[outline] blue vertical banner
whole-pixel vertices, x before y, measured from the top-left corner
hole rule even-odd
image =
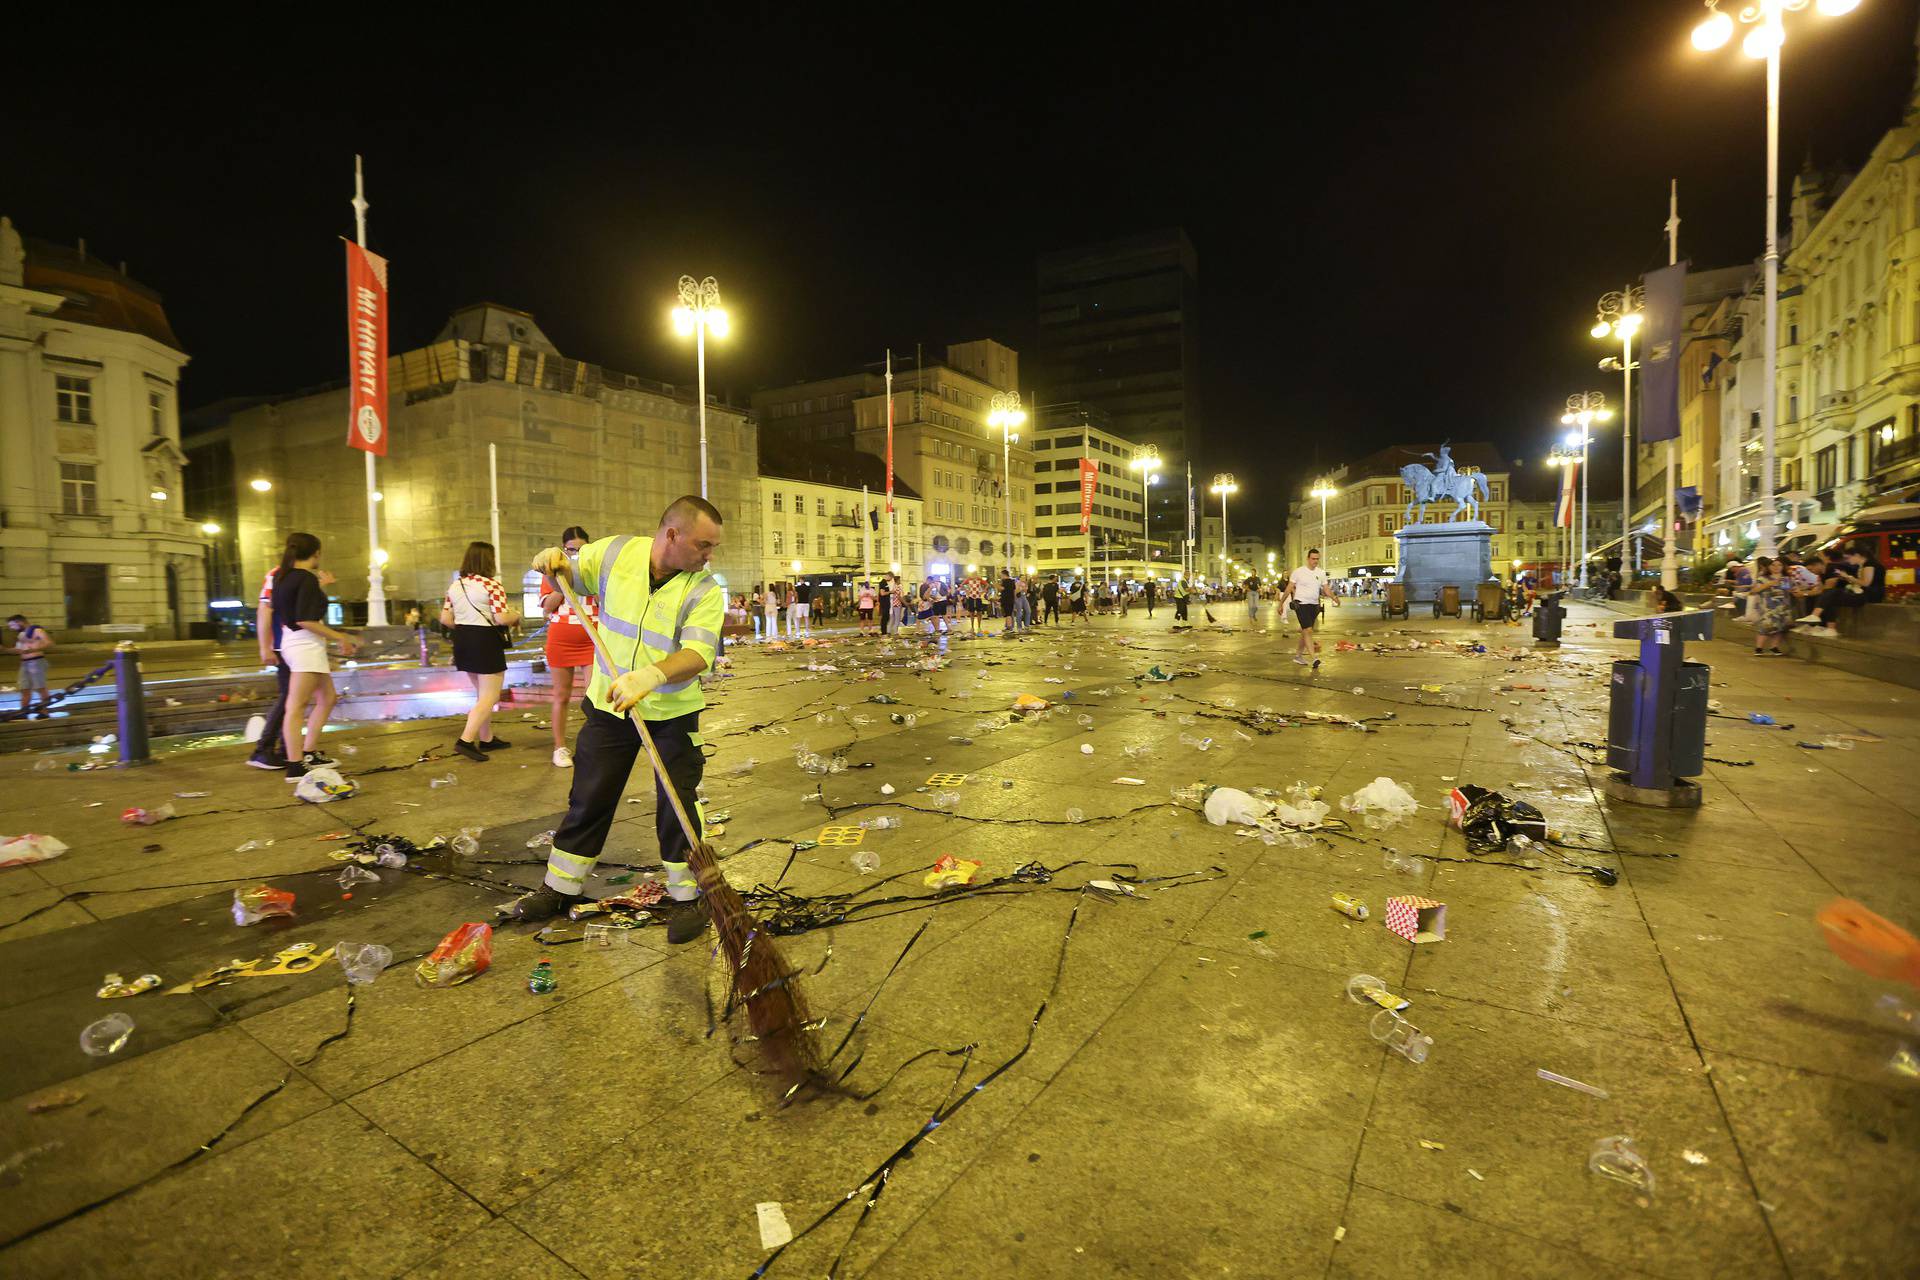
[[[1639,434],[1641,443],[1653,443],[1677,438],[1680,434],[1679,391],[1679,365],[1684,285],[1688,264],[1683,261],[1644,275],[1646,324],[1643,329],[1643,400]]]

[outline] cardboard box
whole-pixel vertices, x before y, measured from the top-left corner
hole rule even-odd
[[[1414,944],[1444,940],[1446,904],[1419,896],[1399,896],[1387,898],[1384,920],[1386,928]]]

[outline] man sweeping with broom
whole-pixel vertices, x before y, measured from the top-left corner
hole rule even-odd
[[[533,560],[533,567],[557,581],[587,585],[598,597],[601,648],[583,707],[585,720],[577,737],[568,813],[554,836],[543,886],[498,909],[502,921],[538,922],[563,914],[584,899],[585,882],[600,856],[643,743],[627,713],[638,705],[684,812],[697,815],[696,791],[705,770],[698,720],[705,698],[698,678],[713,664],[724,620],[725,594],[706,567],[721,541],[722,514],[704,499],[689,494],[672,503],[652,538],[622,535],[591,542],[579,550],[577,570],[563,549],[548,547]],[[688,864],[690,844],[670,798],[656,773],[656,830],[672,909],[666,934],[670,943],[690,942],[705,930],[709,917]]]

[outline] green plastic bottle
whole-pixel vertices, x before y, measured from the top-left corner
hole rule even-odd
[[[528,986],[531,993],[538,994],[548,994],[556,989],[557,983],[550,960],[543,958],[536,965],[530,976]]]

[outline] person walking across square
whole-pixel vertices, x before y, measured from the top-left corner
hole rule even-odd
[[[1301,630],[1297,650],[1293,660],[1298,665],[1308,665],[1310,651],[1312,665],[1317,668],[1319,664],[1319,645],[1313,631],[1326,601],[1337,607],[1340,600],[1329,592],[1326,575],[1320,571],[1320,550],[1312,547],[1307,553],[1306,564],[1292,571],[1278,608],[1283,614],[1290,601]]]

